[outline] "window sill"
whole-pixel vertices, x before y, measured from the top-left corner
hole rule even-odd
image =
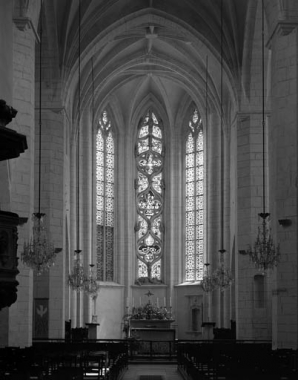
[[[144,288],[168,288],[168,285],[164,284],[157,284],[159,283],[154,284],[150,283],[152,284],[143,284],[139,285],[135,284],[131,285],[131,288],[141,288],[139,287]]]
[[[97,282],[100,286],[102,288],[107,287],[105,288],[112,287],[124,287],[124,285],[119,284],[115,282],[113,282],[97,281]]]
[[[197,282],[185,282],[175,285],[176,287],[195,286],[200,286],[201,284],[201,282],[199,281],[195,281]]]

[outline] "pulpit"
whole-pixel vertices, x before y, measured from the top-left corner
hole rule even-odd
[[[19,272],[17,268],[18,263],[17,252],[17,227],[19,223],[19,218],[17,214],[0,210],[0,309],[11,306],[17,300],[17,287],[19,283],[16,279],[16,277]]]
[[[16,279],[16,277],[19,272],[17,268],[18,264],[17,251],[17,243],[18,237],[17,226],[25,222],[26,218],[20,218],[17,214],[7,211],[0,210],[0,309],[11,306],[17,300],[17,288],[19,283]],[[4,100],[0,99],[0,161],[4,161],[9,159],[16,158],[28,148],[27,143],[26,136],[18,133],[17,132],[6,127],[12,120],[16,116],[17,112],[14,108],[8,106]],[[8,173],[6,173],[7,177],[8,179]]]

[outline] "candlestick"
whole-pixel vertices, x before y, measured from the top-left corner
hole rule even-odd
[[[93,297],[93,315],[97,314],[96,313],[96,301],[97,297]]]

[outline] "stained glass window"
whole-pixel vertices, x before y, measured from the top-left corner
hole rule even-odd
[[[111,121],[108,116],[107,111],[104,111],[99,119],[96,137],[96,219],[97,239],[96,243],[97,257],[97,279],[103,281],[114,281],[114,271],[114,221],[114,140]]]
[[[162,271],[163,241],[163,225],[162,221],[164,196],[163,191],[163,170],[164,160],[163,131],[161,122],[152,111],[149,110],[139,126],[137,138],[136,151],[137,178],[136,183],[136,199],[137,217],[136,230],[138,279],[145,278],[153,279],[161,281]]]
[[[203,264],[204,242],[204,149],[204,139],[202,123],[197,110],[195,109],[189,121],[186,143],[186,155],[185,159],[186,167],[186,186],[185,190],[186,196],[186,246],[185,269],[185,275],[186,281],[200,281],[203,277]]]

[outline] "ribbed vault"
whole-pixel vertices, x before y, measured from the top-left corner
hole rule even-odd
[[[80,97],[82,109],[89,108],[93,103],[96,110],[102,108],[110,101],[111,97],[116,98],[125,118],[129,120],[139,102],[149,93],[158,100],[167,113],[171,121],[175,120],[174,110],[182,99],[188,98],[202,108],[205,104],[206,80],[206,57],[208,56],[208,79],[210,106],[219,112],[221,84],[221,50],[223,54],[223,78],[224,110],[232,104],[236,107],[239,102],[245,66],[249,60],[247,54],[249,31],[246,27],[249,18],[255,15],[256,0],[223,0],[222,40],[221,36],[221,0],[187,0],[183,1],[175,0],[168,1],[160,0],[110,0],[106,1],[90,0],[81,0],[81,21],[79,22],[79,0],[56,0],[52,4],[57,30],[59,53],[60,74],[65,85],[62,97],[66,104],[72,104],[72,118],[76,117],[78,102],[78,77],[79,23],[81,27],[80,49],[81,85]],[[273,16],[266,2],[268,18]]]

